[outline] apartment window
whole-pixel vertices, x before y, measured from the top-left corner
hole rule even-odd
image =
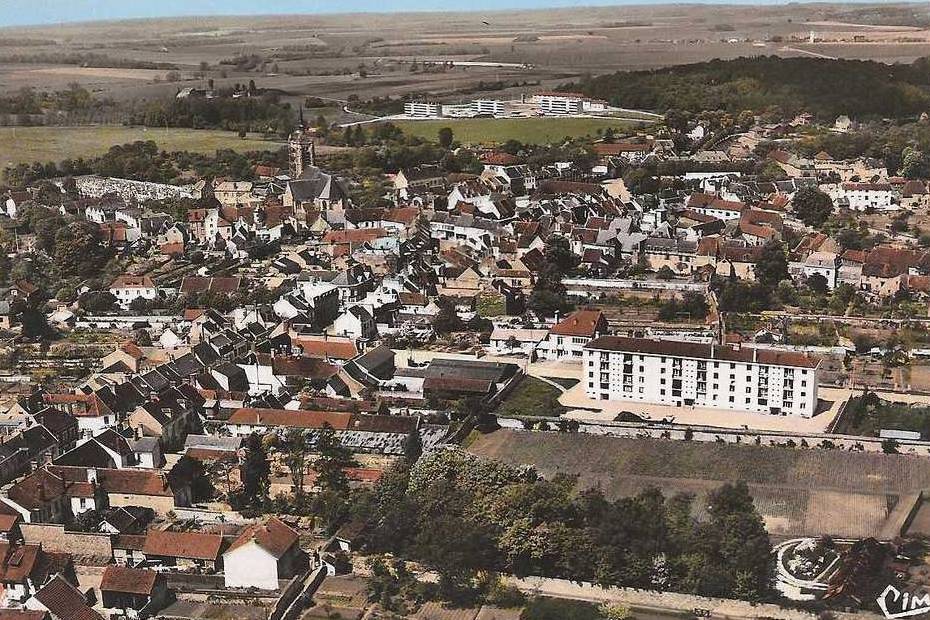
[[[661,389],[660,391],[660,395],[664,396],[666,395],[666,391],[665,389]]]
[[[665,378],[661,378],[660,381],[660,385],[664,385],[666,384],[666,380]]]
[[[730,395],[728,400],[729,400],[730,403],[734,403],[735,401],[734,396]]]

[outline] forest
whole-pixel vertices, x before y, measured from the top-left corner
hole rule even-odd
[[[604,99],[614,106],[662,111],[677,109],[696,113],[707,110],[722,110],[733,114],[748,110],[786,119],[799,112],[810,112],[820,119],[831,121],[844,114],[856,119],[885,117],[900,118],[918,115],[930,106],[930,58],[921,58],[910,64],[887,64],[871,61],[759,56],[705,62],[644,71],[619,72],[586,78],[576,83],[563,85],[562,90],[579,91],[593,97]]]

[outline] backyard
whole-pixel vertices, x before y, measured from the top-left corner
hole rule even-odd
[[[566,409],[558,401],[561,391],[549,384],[537,378],[527,376],[521,382],[504,400],[500,405],[496,413],[502,417],[549,417],[561,415]]]

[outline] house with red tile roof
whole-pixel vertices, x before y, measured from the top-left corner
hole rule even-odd
[[[292,578],[303,564],[304,556],[299,545],[299,534],[276,517],[271,516],[262,523],[257,523],[246,527],[231,544],[223,556],[225,584],[227,588],[256,588],[266,590],[278,590],[280,580]]]
[[[163,575],[155,571],[114,565],[110,565],[105,568],[100,585],[101,601],[104,608],[112,615],[116,614],[129,615],[145,609],[150,613],[160,610],[168,601],[167,579]]]
[[[172,566],[182,570],[187,569],[201,569],[209,571],[220,570],[222,566],[222,552],[224,543],[222,535],[192,531],[183,532],[166,530],[164,531],[151,531],[147,534],[142,551],[148,561],[163,566]]]
[[[598,310],[577,310],[555,324],[550,330],[546,338],[540,342],[536,349],[537,356],[541,359],[551,360],[572,359],[580,361],[584,346],[594,338],[608,333],[608,323],[603,313]]]

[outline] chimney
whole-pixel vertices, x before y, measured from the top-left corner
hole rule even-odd
[[[754,347],[752,350],[752,359],[753,363],[756,363],[758,358],[758,349]]]

